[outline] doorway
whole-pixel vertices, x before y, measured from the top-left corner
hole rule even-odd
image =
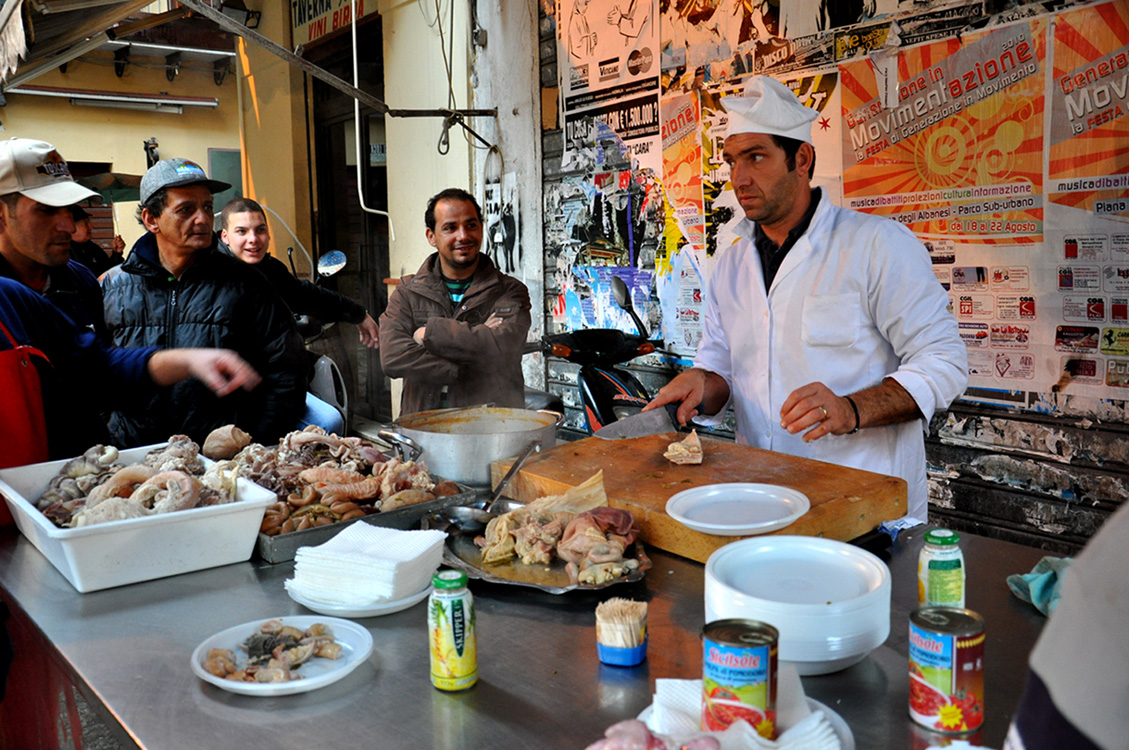
[[[375,320],[385,310],[388,293],[383,281],[389,274],[389,240],[387,219],[362,211],[358,186],[356,134],[353,98],[328,85],[306,76],[313,104],[312,163],[316,165],[312,179],[316,200],[315,223],[319,254],[340,249],[347,257],[347,266],[326,284],[364,305]],[[326,344],[340,365],[343,352],[348,366],[341,366],[346,382],[354,384],[350,397],[351,411],[355,415],[382,422],[391,422],[391,389],[380,365],[379,352],[360,345],[351,326],[346,337],[340,330]],[[384,157],[384,116],[362,105],[360,109],[361,170],[360,182],[366,207],[387,211],[387,182]],[[383,100],[382,24],[379,17],[362,18],[357,31],[359,89]],[[353,78],[351,38],[346,33],[307,53],[310,59],[334,75],[351,82]]]

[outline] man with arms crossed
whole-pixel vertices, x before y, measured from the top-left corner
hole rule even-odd
[[[934,276],[925,248],[907,229],[893,221],[833,206],[822,190],[810,186],[815,157],[810,130],[817,111],[804,107],[787,87],[766,76],[754,76],[741,96],[722,99],[730,115],[722,154],[731,169],[731,183],[745,215],[731,224],[738,240],[719,255],[710,279],[702,339],[694,364],[662,389],[647,409],[679,401],[677,416],[682,423],[697,415],[714,415],[698,422],[717,423],[731,402],[736,414],[739,443],[900,477],[908,481],[908,516],[923,521],[927,515],[924,437],[934,411],[947,408],[967,385],[967,354],[945,292]]]
[[[400,414],[446,407],[467,406],[490,402],[497,406],[521,408],[524,404],[524,381],[521,368],[522,351],[531,322],[529,293],[523,282],[501,273],[487,256],[480,253],[484,233],[480,206],[471,194],[453,187],[430,198],[425,213],[426,237],[435,250],[414,275],[405,276],[390,297],[386,311],[380,318],[382,368],[387,376],[404,379]]]

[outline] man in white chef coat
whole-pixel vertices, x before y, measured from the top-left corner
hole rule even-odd
[[[833,206],[825,192],[810,185],[815,159],[810,127],[818,112],[803,106],[789,88],[765,75],[749,79],[742,96],[722,99],[730,116],[722,155],[730,167],[732,187],[745,215],[729,225],[738,239],[719,254],[710,278],[702,339],[693,365],[662,389],[647,409],[678,401],[677,419],[715,425],[732,404],[739,443],[900,477],[908,483],[908,516],[926,521],[927,499],[924,440],[933,413],[948,406],[967,386],[967,355],[945,291],[934,276],[926,249],[903,225],[890,220]]]

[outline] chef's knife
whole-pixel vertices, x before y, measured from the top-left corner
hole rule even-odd
[[[678,425],[676,415],[678,404],[667,404],[664,408],[647,411],[623,418],[609,424],[596,431],[593,435],[605,439],[625,439],[678,431],[688,432],[693,425],[689,424],[683,428]]]

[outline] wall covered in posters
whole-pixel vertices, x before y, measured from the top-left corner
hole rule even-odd
[[[901,221],[921,239],[950,298],[970,356],[970,399],[1042,409],[1048,392],[1118,400],[1129,394],[1129,146],[1129,4],[1123,0],[1091,2],[922,2],[918,0],[560,0],[556,6],[560,108],[567,177],[546,193],[546,246],[556,259],[554,324],[565,328],[610,324],[619,317],[606,289],[609,273],[624,276],[674,363],[689,364],[700,338],[699,317],[708,294],[713,256],[732,240],[726,229],[736,209],[720,153],[726,115],[722,97],[739,91],[748,75],[765,72],[783,81],[820,114],[812,128],[818,157],[815,180],[841,205]]]

